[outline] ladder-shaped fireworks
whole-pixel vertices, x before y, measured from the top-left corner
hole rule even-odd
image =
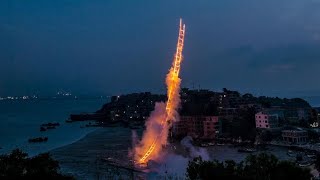
[[[160,138],[166,133],[163,129],[168,125],[169,121],[175,119],[175,113],[179,105],[180,101],[179,91],[180,89],[180,77],[179,79],[180,68],[182,60],[182,53],[184,45],[185,29],[185,24],[182,24],[182,19],[180,19],[179,32],[177,47],[173,63],[167,78],[167,85],[168,90],[166,106],[166,114],[165,118],[161,121],[162,130],[161,131],[152,142],[147,150],[144,154],[139,160],[139,163],[143,164],[144,163],[148,162],[148,161],[152,155],[156,146],[160,146],[159,141]]]

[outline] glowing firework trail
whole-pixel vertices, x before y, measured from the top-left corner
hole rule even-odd
[[[140,163],[146,163],[152,157],[156,157],[158,152],[159,153],[161,149],[161,145],[165,144],[167,140],[168,130],[170,121],[177,121],[178,113],[177,115],[177,110],[180,103],[180,95],[179,95],[181,79],[179,77],[180,67],[182,59],[182,53],[184,44],[185,28],[185,24],[182,24],[182,20],[180,19],[179,33],[177,47],[172,66],[168,74],[167,75],[166,82],[168,90],[167,91],[167,100],[164,115],[151,116],[148,121],[154,120],[155,122],[160,123],[161,128],[160,133],[154,135],[156,131],[149,130],[150,132],[148,133],[148,125],[147,127],[147,131],[145,135],[146,136],[149,134],[154,136],[154,139],[150,141],[150,138],[144,137],[143,141],[145,140],[142,150],[143,151],[138,161]],[[135,149],[141,152],[141,147]],[[160,118],[160,122],[159,121]]]

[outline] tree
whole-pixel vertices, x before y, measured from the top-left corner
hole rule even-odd
[[[34,157],[29,158],[27,153],[25,153],[18,149],[11,151],[11,153],[7,155],[0,155],[0,179],[48,179],[46,180],[55,179],[74,179],[73,177],[65,176],[59,173],[58,174],[59,167],[59,163],[55,160],[50,157],[49,153],[40,154]]]
[[[202,167],[203,162],[202,158],[200,156],[193,159],[193,160],[188,162],[187,173],[187,177],[191,180],[195,180],[200,178],[199,174],[200,168],[201,165]]]
[[[0,177],[9,177],[16,178],[23,175],[24,173],[27,155],[27,154],[18,149],[14,150],[13,150],[11,154],[7,155],[1,155],[0,158]]]
[[[255,120],[255,113],[256,113],[254,108],[249,108],[247,109],[243,109],[239,111],[239,114],[237,118],[235,118],[231,124],[231,135],[236,138],[240,136],[243,139],[247,139],[253,141],[255,140],[256,133]]]
[[[196,158],[189,162],[187,169],[187,179],[194,180],[212,180],[210,179],[219,180],[235,179],[244,180],[264,180],[291,179],[308,180],[312,177],[309,169],[305,169],[301,168],[295,164],[287,161],[280,161],[273,155],[269,155],[265,153],[262,153],[258,155],[248,155],[244,162],[236,163],[233,161],[227,161],[223,162],[215,161],[203,161],[200,157]]]
[[[271,179],[288,179],[295,180],[311,179],[312,177],[311,173],[310,175],[310,170],[305,168],[301,168],[297,166],[292,162],[286,161],[282,161],[278,163],[277,167],[273,172],[271,175]]]
[[[249,179],[256,179],[267,180],[271,179],[271,175],[273,171],[276,167],[278,162],[278,159],[273,155],[269,155],[265,153],[262,153],[258,155],[249,155],[245,160],[245,164],[244,173],[246,177],[249,177]]]

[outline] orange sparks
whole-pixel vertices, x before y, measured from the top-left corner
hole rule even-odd
[[[182,60],[182,53],[184,45],[185,28],[185,24],[182,24],[182,19],[180,19],[179,33],[177,47],[172,66],[166,78],[167,90],[167,100],[166,105],[160,103],[156,104],[155,110],[151,114],[146,123],[147,128],[140,143],[135,149],[135,158],[138,162],[142,164],[147,163],[151,159],[157,159],[160,155],[161,150],[162,146],[167,144],[167,138],[169,129],[172,121],[178,121],[178,115],[177,110],[180,104],[180,95],[179,95],[181,79],[179,77],[180,67]]]

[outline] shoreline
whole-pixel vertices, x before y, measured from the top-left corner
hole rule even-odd
[[[94,132],[99,129],[101,127],[97,127],[93,129],[91,128],[87,128],[91,130],[87,130],[83,132],[77,132],[73,134],[68,136],[68,140],[66,142],[62,142],[54,138],[58,138],[51,134],[45,134],[50,137],[49,138],[48,142],[35,143],[31,143],[27,141],[27,137],[26,140],[18,142],[17,144],[10,144],[5,146],[1,146],[0,150],[0,154],[7,154],[11,152],[13,150],[18,148],[28,153],[29,157],[32,157],[40,154],[49,152],[49,153],[54,150],[57,149],[70,145],[79,141],[84,138],[89,134]],[[80,136],[73,138],[73,136],[77,136],[78,135]],[[74,129],[70,130],[74,132]],[[54,133],[58,133],[56,132],[51,132]]]
[[[60,146],[55,148],[53,148],[47,151],[48,152],[50,153],[51,152],[59,149],[62,148],[69,146],[80,141],[84,139],[89,135],[93,133],[94,133],[100,129],[102,129],[102,127],[99,127],[83,135],[77,139],[71,142]]]
[[[92,130],[89,132],[85,132],[87,133],[83,134],[78,138],[64,144],[62,144],[56,147],[52,148],[51,148],[45,152],[51,153],[50,152],[60,148],[64,148],[63,147],[71,145],[79,141],[84,138],[86,138],[87,135],[96,131],[101,128],[96,128]]]
[[[108,173],[110,167],[103,163],[103,159],[109,157],[116,157],[116,159],[128,160],[129,149],[131,145],[131,129],[120,127],[108,127],[106,128],[100,128],[88,134],[76,142],[53,150],[49,152],[55,160],[59,161],[61,167],[60,171],[65,174],[70,174],[76,177],[76,179],[94,179],[91,177],[96,177],[97,174],[104,174]]]

